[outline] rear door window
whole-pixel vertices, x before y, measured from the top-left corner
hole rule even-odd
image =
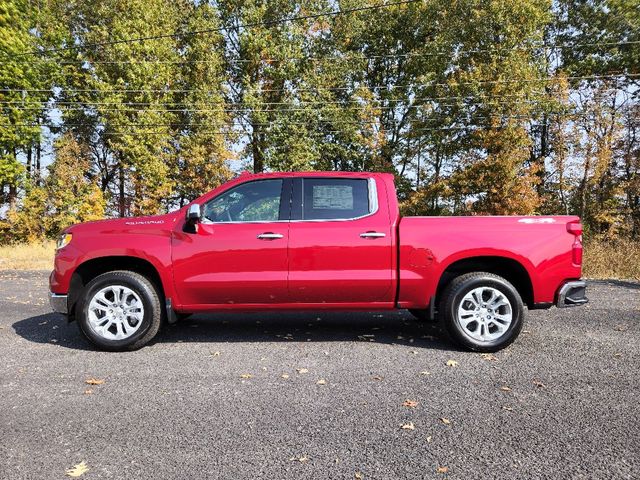
[[[372,213],[372,205],[370,205],[369,183],[367,179],[312,178],[303,178],[302,183],[302,190],[301,194],[302,200],[302,220],[340,220],[358,218]]]

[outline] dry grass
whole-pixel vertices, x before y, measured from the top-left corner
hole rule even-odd
[[[625,240],[606,241],[598,239],[591,239],[585,242],[584,250],[583,269],[584,276],[588,278],[601,279],[614,279],[635,280],[640,281],[640,241],[627,239]]]
[[[625,240],[607,241],[592,239],[585,243],[583,272],[585,277],[597,279],[624,279],[640,281],[640,241]],[[0,270],[50,270],[53,266],[54,244],[53,240],[42,243],[0,247]]]
[[[55,246],[55,242],[51,241],[46,241],[42,243],[26,244],[6,246],[0,246],[0,270],[49,270],[53,269],[53,261]]]

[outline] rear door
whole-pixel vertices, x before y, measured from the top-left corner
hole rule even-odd
[[[322,304],[349,304],[393,301],[392,282],[393,259],[391,226],[385,197],[379,197],[379,191],[385,187],[375,179],[363,177],[315,177],[295,178],[293,183],[292,216],[289,232],[289,294],[291,302]]]

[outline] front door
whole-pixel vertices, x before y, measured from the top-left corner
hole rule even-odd
[[[388,208],[379,208],[376,180],[364,177],[360,178],[312,177],[295,179],[292,201],[292,214],[289,233],[289,289],[291,302],[321,304],[345,304],[393,302],[393,264],[392,237]],[[386,199],[380,204],[386,207]]]
[[[179,232],[174,237],[172,250],[175,286],[180,303],[184,306],[199,306],[284,303],[288,301],[287,280],[288,261],[287,256],[290,181],[281,179],[266,179],[246,182],[225,191],[202,206],[202,217],[195,234]]]

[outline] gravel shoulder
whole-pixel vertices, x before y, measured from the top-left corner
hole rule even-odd
[[[0,271],[0,479],[61,479],[66,469],[84,460],[90,469],[82,478],[144,479],[203,478],[220,479],[341,478],[388,479],[411,478],[602,478],[636,478],[640,469],[640,283],[591,281],[587,292],[591,302],[583,308],[529,312],[523,334],[511,347],[492,356],[460,351],[445,339],[437,326],[417,322],[406,312],[224,314],[195,316],[163,331],[153,344],[137,352],[107,353],[94,350],[81,336],[76,325],[48,311],[46,272]],[[85,383],[90,377],[105,381],[98,386]],[[418,403],[415,407],[402,406],[407,399]]]

